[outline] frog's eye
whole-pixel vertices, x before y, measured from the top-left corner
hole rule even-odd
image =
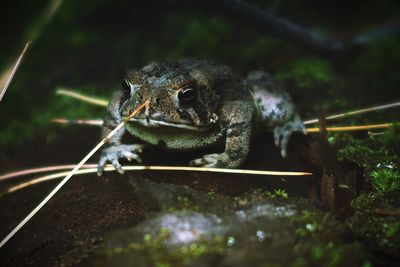
[[[126,79],[125,78],[122,82],[122,86],[124,94],[126,95],[130,95],[131,91],[131,83]]]
[[[183,104],[189,104],[194,100],[195,96],[195,90],[192,88],[184,88],[186,89],[181,89],[178,94],[178,98],[180,103]]]

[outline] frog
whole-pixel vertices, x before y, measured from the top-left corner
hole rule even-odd
[[[252,138],[261,131],[272,131],[275,143],[280,149],[281,156],[285,157],[290,136],[297,131],[306,134],[306,130],[290,96],[282,85],[275,80],[269,73],[261,70],[251,71],[244,80],[227,65],[194,58],[188,58],[172,61],[155,61],[143,67],[128,70],[122,82],[122,87],[111,96],[101,130],[103,138],[122,122],[141,104],[148,100],[148,105],[132,118],[110,138],[102,151],[98,165],[98,176],[102,175],[105,166],[109,161],[119,173],[124,173],[119,160],[124,159],[142,162],[140,155],[147,144],[157,146],[170,151],[183,151],[199,150],[219,144],[224,149],[218,153],[206,154],[189,162],[190,166],[216,168],[238,168],[246,159],[249,153]],[[126,134],[130,134],[142,141],[142,144],[123,144],[122,137]]]

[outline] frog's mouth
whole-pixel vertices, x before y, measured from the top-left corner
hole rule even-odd
[[[145,118],[132,118],[128,121],[138,123],[141,125],[148,127],[158,127],[163,126],[177,128],[189,130],[194,131],[203,131],[207,130],[207,127],[197,126],[193,126],[190,121],[187,121],[183,120],[178,123],[162,121],[151,119],[147,117]]]

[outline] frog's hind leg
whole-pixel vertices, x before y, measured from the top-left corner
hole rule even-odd
[[[295,114],[293,118],[284,124],[280,126],[276,126],[274,130],[274,137],[275,145],[280,147],[282,157],[286,157],[287,146],[291,135],[293,132],[298,131],[302,132],[303,134],[307,134],[306,129],[303,123],[298,114]]]
[[[290,96],[279,83],[274,80],[271,75],[263,71],[255,71],[250,72],[245,82],[253,97],[257,107],[259,123],[263,129],[274,129],[274,134],[275,144],[280,147],[282,156],[286,157],[286,151],[290,136],[293,132],[298,131],[306,133],[305,127],[300,117],[296,112],[292,100]]]

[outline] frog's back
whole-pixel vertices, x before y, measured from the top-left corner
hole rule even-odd
[[[194,76],[198,83],[202,85],[206,88],[209,88],[217,93],[219,97],[218,101],[222,102],[227,101],[243,101],[252,102],[253,100],[248,90],[243,86],[243,82],[239,75],[233,72],[229,66],[223,64],[197,59],[190,58],[188,59],[182,59],[177,62],[183,66]]]

